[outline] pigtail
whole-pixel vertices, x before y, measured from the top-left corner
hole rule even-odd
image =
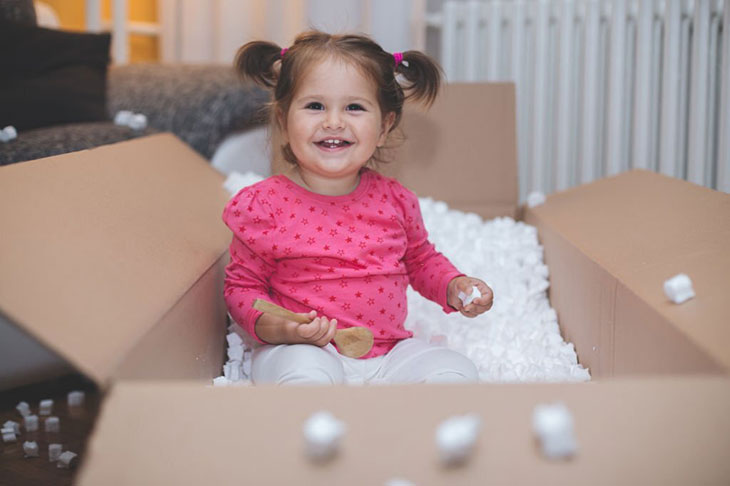
[[[411,50],[402,53],[402,62],[398,63],[395,69],[396,74],[402,75],[409,84],[402,87],[406,93],[406,99],[413,99],[424,103],[428,108],[434,102],[439,92],[443,72],[440,66],[428,56],[419,51]]]
[[[278,69],[274,68],[276,61],[281,59],[281,54],[282,48],[273,43],[264,41],[253,41],[245,44],[238,50],[235,58],[234,65],[239,75],[245,79],[249,79],[262,86],[267,88],[271,88],[275,87],[278,79]]]

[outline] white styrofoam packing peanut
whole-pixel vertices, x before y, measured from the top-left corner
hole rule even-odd
[[[141,130],[147,127],[147,119],[144,114],[136,113],[129,110],[119,110],[114,117],[114,122],[116,125],[129,127],[134,130]]]
[[[484,221],[477,215],[450,209],[445,202],[420,197],[421,210],[430,241],[465,274],[484,280],[494,290],[494,301],[491,310],[472,319],[467,318],[458,313],[444,314],[440,306],[424,298],[412,288],[408,287],[408,316],[404,325],[418,338],[451,348],[469,357],[476,364],[482,382],[575,382],[591,380],[588,370],[578,364],[574,347],[562,339],[555,310],[551,308],[547,295],[549,287],[549,270],[543,261],[543,248],[539,243],[536,227],[505,217]],[[231,194],[236,194],[242,188],[264,179],[251,171],[243,174],[233,172],[224,185]],[[236,383],[250,383],[252,345],[244,340],[243,360],[235,360],[239,379]],[[229,381],[233,373],[224,371]]]
[[[227,352],[228,359],[234,361],[242,361],[244,354],[244,349],[242,345],[229,345]]]
[[[40,401],[39,408],[39,415],[49,415],[52,413],[53,405],[54,403],[52,399],[45,399]]]
[[[213,384],[215,386],[228,386],[231,382],[224,376],[220,376],[215,378],[214,377]]]
[[[680,304],[696,296],[695,295],[691,280],[686,274],[680,273],[665,281],[663,287],[666,295],[673,303]]]
[[[48,445],[49,455],[49,462],[53,462],[57,461],[62,452],[62,444],[56,443],[52,443]]]
[[[10,442],[15,442],[17,439],[16,435],[14,431],[9,431],[5,432],[2,432],[2,434],[3,442],[7,443]]]
[[[36,441],[24,441],[23,446],[24,454],[25,458],[39,457],[39,447]]]
[[[119,110],[115,115],[114,120],[114,124],[122,126],[128,126],[134,114],[132,111],[126,110]]]
[[[243,345],[243,341],[239,335],[235,333],[232,332],[227,334],[226,338],[228,343],[230,347],[237,346],[241,346]]]
[[[84,405],[85,396],[85,392],[76,390],[68,393],[67,400],[68,406],[73,407],[78,407]]]
[[[477,287],[473,285],[472,292],[468,295],[463,292],[459,292],[458,297],[462,301],[463,307],[469,305],[473,300],[482,297],[481,293]]]
[[[400,478],[392,478],[387,480],[384,484],[384,486],[417,486],[412,482],[406,479]]]
[[[533,431],[540,441],[543,453],[547,457],[551,459],[564,459],[573,456],[577,450],[577,443],[574,434],[574,422],[571,413],[563,403],[558,402],[551,404],[540,404],[535,407],[533,413]]]
[[[24,427],[27,432],[31,432],[39,430],[38,429],[38,416],[36,415],[29,415],[25,417],[24,418]]]
[[[45,432],[58,433],[60,430],[60,421],[59,417],[52,416],[45,419],[44,425],[45,429]]]
[[[20,414],[24,417],[29,415],[31,414],[30,407],[28,403],[24,401],[22,401],[17,404],[16,408]]]
[[[313,414],[307,419],[303,425],[302,430],[304,437],[306,454],[311,458],[315,460],[322,460],[329,459],[337,453],[341,439],[346,431],[346,427],[344,423],[336,419],[330,412],[324,411],[320,411]]]
[[[2,428],[4,429],[8,428],[12,428],[16,434],[16,435],[20,434],[20,424],[17,422],[12,420],[8,420],[3,424]]]
[[[445,420],[437,427],[435,439],[440,458],[442,462],[448,465],[456,465],[465,462],[472,453],[481,427],[481,418],[475,414],[469,414],[461,416],[454,416]]]
[[[241,366],[241,362],[237,360],[231,360],[224,365],[224,376],[229,380],[233,382],[239,381],[242,379]]]
[[[147,125],[147,119],[145,115],[140,113],[136,113],[132,115],[127,126],[134,130],[143,130]]]
[[[546,200],[544,193],[537,191],[532,191],[527,197],[526,202],[527,206],[531,208],[544,204]]]
[[[9,125],[0,130],[0,142],[8,142],[16,138],[17,138],[17,131],[15,127],[11,125]]]
[[[78,455],[70,451],[64,451],[59,455],[57,463],[57,467],[67,469],[70,467],[72,460]]]

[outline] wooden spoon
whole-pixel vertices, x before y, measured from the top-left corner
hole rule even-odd
[[[373,345],[373,334],[369,329],[362,327],[354,327],[343,329],[337,329],[335,333],[334,340],[338,348],[339,352],[345,356],[353,358],[360,358],[369,352]],[[313,321],[308,317],[297,314],[270,302],[260,299],[256,299],[253,304],[253,308],[265,313],[288,319],[292,321],[304,324]]]

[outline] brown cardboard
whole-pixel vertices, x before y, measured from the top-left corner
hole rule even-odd
[[[526,210],[526,222],[537,227],[551,274],[550,298],[566,338],[576,344],[581,362],[597,376],[636,374],[719,373],[730,370],[730,329],[728,325],[728,277],[730,270],[730,195],[651,172],[635,170],[548,196],[546,204]],[[692,280],[696,297],[680,305],[672,303],[663,293],[663,282],[678,273],[687,273]]]
[[[228,196],[222,187],[223,177],[191,149],[170,134],[165,134],[0,168],[0,225],[4,231],[0,243],[0,308],[7,318],[102,386],[115,376],[135,377],[156,376],[187,378],[216,376],[222,361],[226,311],[222,298],[222,271],[230,236],[220,217]]]
[[[416,106],[408,106],[401,121],[406,140],[392,156],[392,164],[382,164],[378,167],[383,173],[396,178],[420,196],[448,202],[451,208],[476,213],[487,219],[499,216],[517,216],[518,187],[515,94],[514,85],[509,83],[456,83],[445,86],[433,106],[426,111]]]
[[[389,478],[402,477],[418,485],[534,484],[629,484],[644,485],[727,484],[730,480],[730,414],[730,378],[622,380],[594,385],[582,384],[347,387],[202,387],[197,383],[143,382],[137,383],[117,382],[107,399],[77,479],[80,485],[200,484],[235,485],[351,484],[356,485],[384,485]],[[537,404],[563,401],[573,414],[579,453],[569,461],[548,461],[538,452],[532,432],[532,411]],[[449,416],[474,412],[482,418],[482,427],[472,459],[462,467],[446,469],[440,465],[434,440],[436,426]],[[312,464],[305,458],[301,427],[308,416],[324,408],[348,426],[339,455],[325,465]]]

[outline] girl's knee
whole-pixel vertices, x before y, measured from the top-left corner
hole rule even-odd
[[[296,344],[294,345],[282,345],[276,346],[255,355],[252,364],[252,381],[256,384],[301,385],[328,385],[344,383],[344,370],[340,361],[328,350],[316,346],[305,344]]]
[[[443,358],[441,369],[435,369],[426,375],[424,382],[429,383],[475,383],[479,381],[479,374],[476,365],[468,358],[454,351],[449,351],[450,356]]]
[[[393,349],[390,364],[391,371],[386,373],[386,379],[394,382],[417,383],[474,383],[480,381],[477,367],[469,358],[451,349],[435,346],[413,339],[398,345]]]

